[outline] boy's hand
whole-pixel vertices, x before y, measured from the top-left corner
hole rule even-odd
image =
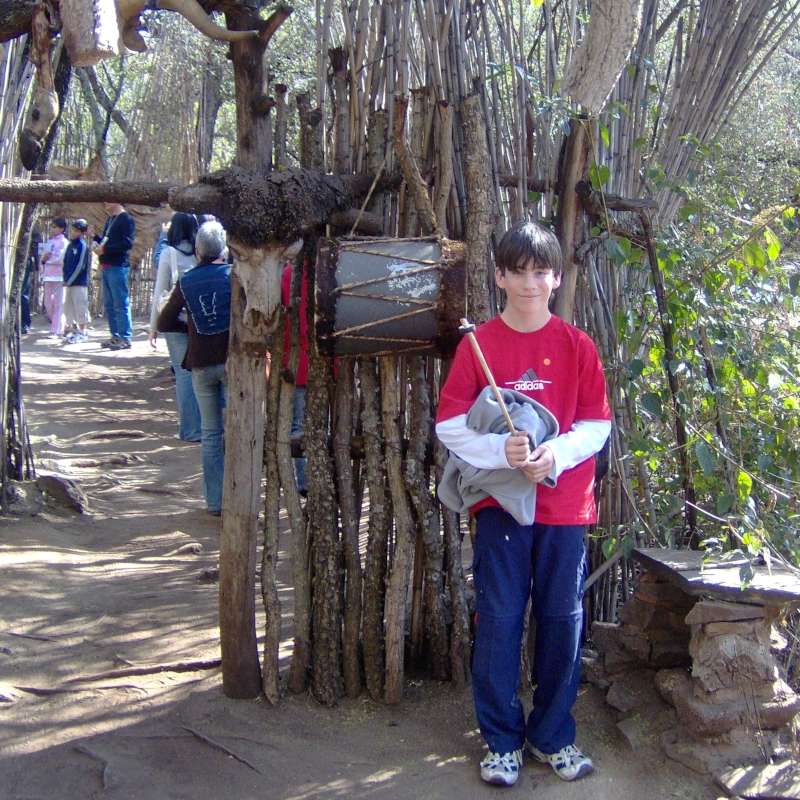
[[[505,455],[510,467],[515,468],[521,468],[527,465],[531,456],[530,445],[530,441],[526,431],[517,431],[516,435],[510,436],[505,440]]]
[[[532,453],[527,464],[521,469],[528,480],[533,483],[538,483],[544,480],[550,473],[554,464],[554,457],[552,451],[545,445],[540,445]]]

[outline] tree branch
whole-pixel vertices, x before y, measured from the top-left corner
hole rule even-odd
[[[119,202],[123,204],[134,204],[157,207],[166,203],[170,189],[175,188],[174,184],[125,181],[126,182],[56,181],[44,180],[30,181],[19,179],[0,180],[0,201],[32,203],[41,202]]]

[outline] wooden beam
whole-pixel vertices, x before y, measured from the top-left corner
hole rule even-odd
[[[120,182],[63,181],[41,180],[6,179],[0,181],[0,201],[28,203],[47,202],[118,202],[124,205],[132,204],[157,207],[167,203],[170,189],[179,188],[172,184],[128,181]]]

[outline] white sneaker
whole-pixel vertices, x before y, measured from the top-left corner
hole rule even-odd
[[[83,332],[79,332],[75,334],[75,343],[89,342],[89,338],[88,333]]]
[[[574,745],[569,745],[552,754],[546,754],[540,751],[529,743],[529,747],[533,756],[542,763],[549,763],[560,779],[567,781],[576,780],[590,774],[594,771],[593,763],[590,758],[586,756]]]
[[[480,777],[486,782],[494,785],[511,786],[517,782],[523,759],[523,751],[521,749],[503,754],[490,752],[480,764]]]

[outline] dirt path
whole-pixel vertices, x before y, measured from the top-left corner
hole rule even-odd
[[[217,566],[220,522],[202,510],[199,445],[173,440],[177,427],[172,378],[164,349],[152,354],[141,331],[129,352],[108,353],[98,346],[104,336],[98,324],[88,344],[65,347],[48,340],[41,321],[23,342],[26,401],[39,467],[76,479],[89,498],[91,513],[83,516],[47,501],[38,514],[0,518],[0,800],[31,798],[281,798],[437,798],[457,800],[497,796],[499,791],[480,782],[475,765],[484,749],[475,726],[470,693],[432,682],[410,682],[401,706],[392,710],[362,697],[325,710],[307,696],[286,698],[274,709],[262,701],[229,701],[222,696],[219,669],[130,675],[94,682],[68,681],[115,670],[218,659],[217,583],[199,579],[202,571]],[[719,795],[708,782],[665,760],[651,741],[633,753],[618,734],[612,713],[594,687],[583,686],[576,710],[580,743],[595,759],[597,774],[576,784],[564,784],[547,768],[527,761],[519,785],[503,793],[510,797],[570,798],[701,799]],[[284,612],[283,663],[289,658],[291,590],[285,582],[280,586]],[[288,553],[281,552],[281,578],[288,577]],[[175,551],[194,542],[196,552]]]

